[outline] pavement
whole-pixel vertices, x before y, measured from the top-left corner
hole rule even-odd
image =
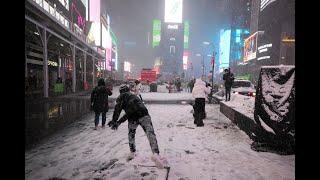
[[[219,105],[206,105],[207,117],[204,121],[205,126],[200,128],[193,125],[192,106],[147,104],[148,109],[151,115],[161,154],[167,158],[171,167],[168,179],[217,179],[221,180],[238,179],[295,179],[295,156],[281,156],[276,154],[253,151],[250,147],[251,141],[249,137],[239,129],[219,111]],[[136,180],[145,179],[165,179],[166,171],[152,167],[142,167],[138,165],[152,165],[150,147],[142,128],[137,128],[136,143],[138,155],[134,160],[127,162],[126,158],[129,153],[127,121],[114,131],[109,128],[93,130],[93,125],[94,114],[90,113],[83,117],[47,139],[37,146],[25,152],[25,179],[48,179],[53,178],[62,179],[111,179],[115,180],[128,179]],[[107,121],[112,119],[112,109],[107,115]]]

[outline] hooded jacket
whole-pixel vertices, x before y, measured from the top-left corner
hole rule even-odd
[[[135,85],[134,89],[135,91],[134,92],[136,95],[140,95],[142,87],[141,83],[139,83]]]
[[[93,108],[94,112],[98,113],[103,112],[107,112],[109,108],[108,103],[108,96],[111,96],[112,94],[111,90],[105,86],[104,80],[98,81],[98,86],[94,88],[94,89],[91,94],[91,103],[93,106]]]
[[[211,89],[210,88],[209,86],[207,89],[206,84],[206,83],[200,79],[196,79],[192,92],[193,97],[196,98],[206,98],[208,94],[209,94]]]
[[[116,103],[113,115],[112,121],[115,122],[117,121],[119,117],[122,110],[126,111],[125,112],[125,115],[119,119],[119,122],[120,124],[128,119],[130,121],[135,121],[144,116],[149,115],[147,108],[144,105],[140,98],[134,94],[130,92],[124,92],[126,93],[121,93],[118,97],[116,101]]]

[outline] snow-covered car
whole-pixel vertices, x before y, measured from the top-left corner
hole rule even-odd
[[[236,94],[240,94],[242,95],[255,97],[256,93],[256,91],[254,85],[250,82],[252,81],[246,80],[235,79],[232,86],[231,92]]]

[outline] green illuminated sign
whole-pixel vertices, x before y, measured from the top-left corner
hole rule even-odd
[[[188,49],[189,45],[189,21],[185,21],[184,24],[184,49]]]
[[[116,36],[110,28],[110,34],[112,39],[112,43],[116,45],[117,47],[118,45],[118,40]]]
[[[153,48],[157,46],[159,46],[161,38],[161,21],[156,19],[154,19],[153,22],[153,37],[152,46]]]

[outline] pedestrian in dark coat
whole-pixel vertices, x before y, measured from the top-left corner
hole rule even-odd
[[[195,79],[194,77],[190,82],[190,87],[192,93],[194,86],[196,80]]]
[[[98,86],[94,88],[91,94],[91,108],[95,113],[95,128],[94,128],[96,131],[97,127],[98,127],[100,114],[102,115],[102,128],[106,127],[105,126],[106,118],[106,113],[107,113],[109,108],[108,103],[108,96],[110,96],[112,95],[112,91],[105,85],[104,79],[99,79],[98,84]]]
[[[230,69],[225,69],[224,71],[223,78],[224,82],[225,80],[225,85],[226,97],[226,101],[230,101],[231,92],[231,88],[234,80],[234,76],[233,73],[230,72]]]

